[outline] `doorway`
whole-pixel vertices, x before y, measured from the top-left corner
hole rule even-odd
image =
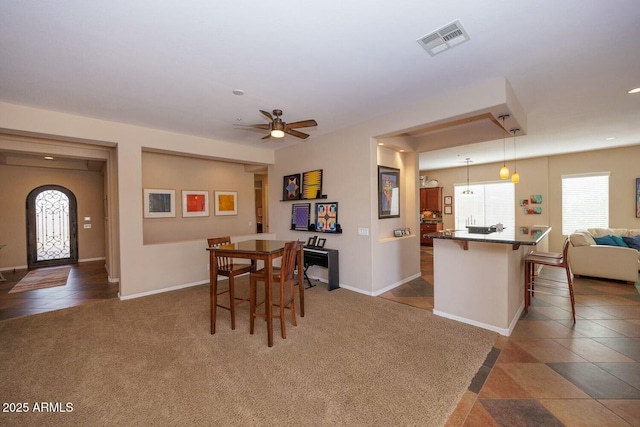
[[[38,187],[31,191],[27,197],[26,206],[27,230],[27,260],[28,268],[77,263],[78,259],[77,220],[77,203],[75,195],[65,187],[54,185],[47,185]]]

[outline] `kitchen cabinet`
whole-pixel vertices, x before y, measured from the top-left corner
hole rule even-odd
[[[428,238],[422,237],[426,234],[431,234],[443,230],[443,223],[420,223],[420,244],[426,246],[433,246],[433,238]]]
[[[431,188],[420,188],[420,211],[425,211],[425,210],[441,212],[442,210],[442,187],[435,187]]]

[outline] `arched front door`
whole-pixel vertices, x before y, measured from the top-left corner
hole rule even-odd
[[[75,263],[78,261],[77,224],[77,204],[75,195],[69,190],[63,187],[55,185],[47,185],[36,188],[29,193],[26,203],[28,267],[32,268],[36,267]]]

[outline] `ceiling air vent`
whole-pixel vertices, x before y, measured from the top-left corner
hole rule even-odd
[[[466,41],[470,39],[466,31],[458,20],[457,20],[435,31],[417,39],[417,42],[432,56],[433,56]]]

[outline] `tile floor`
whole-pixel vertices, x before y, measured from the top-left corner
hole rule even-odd
[[[574,285],[576,304],[576,324],[572,325],[570,304],[567,298],[536,294],[528,313],[521,318],[511,336],[498,338],[492,350],[446,425],[449,426],[640,426],[640,292],[634,285],[591,278],[576,277]],[[429,310],[433,310],[433,262],[430,248],[421,248],[422,277],[385,293],[381,297]],[[540,273],[553,276],[553,268]]]

